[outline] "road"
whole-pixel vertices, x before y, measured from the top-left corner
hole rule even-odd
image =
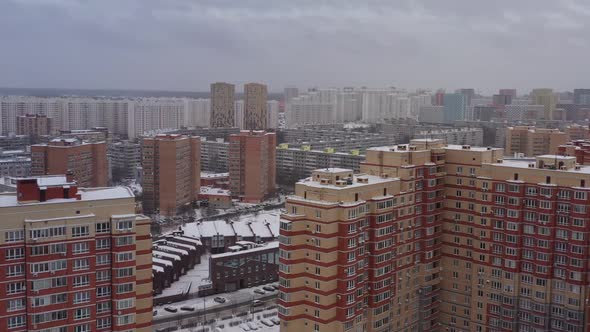
[[[153,331],[167,330],[172,331],[176,328],[195,326],[201,324],[205,321],[209,321],[218,318],[230,317],[234,315],[241,316],[252,315],[251,310],[255,312],[276,305],[277,292],[272,294],[263,295],[239,294],[232,298],[228,298],[227,302],[223,304],[219,304],[211,308],[201,308],[194,311],[183,311],[179,310],[177,313],[171,313],[164,311],[164,306],[154,307],[159,313],[153,319]],[[200,297],[183,302],[173,303],[172,305],[179,308],[183,305],[190,303],[198,308],[200,302]],[[258,299],[264,302],[264,306],[255,307],[251,307],[251,304],[254,299]]]

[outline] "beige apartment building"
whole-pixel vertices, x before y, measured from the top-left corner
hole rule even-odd
[[[248,83],[244,85],[244,117],[243,122],[244,124],[243,129],[248,130],[264,130],[268,129],[267,118],[267,86],[259,83]]]
[[[528,157],[532,157],[540,155],[557,153],[559,146],[565,144],[569,141],[567,134],[557,129],[552,129],[538,128],[527,126],[506,127],[506,135],[505,152],[507,156],[512,156],[521,153]]]
[[[150,218],[136,214],[134,193],[127,187],[97,188],[78,188],[76,183],[64,176],[44,176],[17,180],[16,192],[0,194],[0,265],[0,296],[4,302],[0,307],[0,325],[3,331],[132,331],[145,332],[152,331],[152,262],[150,228]]]
[[[219,127],[236,127],[237,125],[234,118],[234,109],[235,87],[233,84],[219,82],[211,84],[211,104],[210,127],[214,128]]]
[[[200,138],[174,134],[162,134],[154,137],[144,138],[142,142],[143,201],[143,209],[146,214],[158,213],[165,216],[173,216],[188,209],[198,196],[200,189]]]
[[[419,139],[404,145],[368,149],[359,175],[344,169],[322,169],[297,183],[295,195],[288,198],[285,212],[281,217],[279,315],[282,321],[281,331],[555,331],[588,331],[589,305],[588,246],[590,240],[589,199],[590,167],[577,165],[575,157],[542,155],[533,159],[503,160],[503,149],[452,145],[445,145],[441,140]]]
[[[16,135],[24,135],[31,136],[32,140],[34,141],[38,140],[40,136],[45,136],[50,135],[54,133],[53,123],[53,119],[45,115],[29,114],[24,115],[16,117]]]
[[[544,110],[543,119],[548,120],[553,120],[555,116],[556,107],[557,101],[557,97],[555,93],[554,93],[552,89],[542,88],[537,89],[533,89],[530,96],[531,96],[532,104],[535,105],[544,105]]]

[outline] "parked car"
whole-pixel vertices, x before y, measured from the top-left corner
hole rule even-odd
[[[272,292],[276,290],[271,286],[269,285],[266,286],[263,286],[262,289],[266,291]]]
[[[262,290],[260,289],[255,289],[254,292],[254,293],[258,294],[263,295],[266,293]]]
[[[254,300],[251,305],[254,307],[261,306],[265,303],[259,300]]]
[[[271,286],[276,290],[280,289],[279,288],[279,284],[275,283],[271,284]]]
[[[187,311],[195,311],[195,307],[194,306],[186,305],[184,307],[183,305],[180,309],[180,310]]]
[[[225,303],[226,301],[226,299],[222,297],[215,297],[214,300],[215,302],[220,303]]]
[[[179,310],[175,307],[171,306],[167,306],[163,308],[165,309],[163,310],[165,310],[172,313],[175,313]]]
[[[158,312],[157,310],[153,310],[153,316],[156,316]]]

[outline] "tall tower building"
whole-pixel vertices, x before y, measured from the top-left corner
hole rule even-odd
[[[131,331],[145,332],[152,331],[152,262],[150,228],[151,219],[135,213],[135,198],[132,191],[125,187],[101,188],[78,188],[77,184],[64,176],[47,176],[34,178],[17,179],[16,192],[0,194],[0,248],[2,260],[0,295],[4,303],[0,307],[0,323],[4,331]]]
[[[548,120],[553,120],[555,110],[557,101],[557,98],[555,94],[552,89],[542,88],[544,89],[534,89],[531,94],[532,103],[536,105],[543,105],[545,110],[544,114],[543,119]]]
[[[74,138],[57,138],[46,144],[40,144],[31,146],[31,172],[33,176],[66,174],[71,173],[79,186],[84,187],[105,187],[108,183],[108,175],[107,144],[103,142],[86,143]]]
[[[219,82],[211,84],[211,116],[210,114],[211,127],[235,127],[236,125],[234,118],[234,110],[235,86],[228,83]]]
[[[165,216],[173,216],[188,209],[198,195],[200,188],[200,138],[180,135],[156,135],[158,136],[143,139],[142,150],[143,192],[143,208],[146,213],[150,214],[158,212]]]
[[[467,98],[464,94],[458,93],[452,94],[444,94],[443,101],[443,121],[446,123],[453,124],[455,121],[464,120],[466,115],[468,106],[467,102]]]
[[[533,159],[504,160],[502,149],[443,144],[442,140],[418,139],[404,145],[368,149],[366,162],[361,165],[361,174],[354,175],[350,170],[334,169],[316,170],[311,177],[297,182],[294,196],[287,198],[286,212],[281,215],[280,236],[280,284],[278,305],[282,332],[299,331],[588,331],[590,280],[588,274],[589,193],[590,167],[576,164],[575,156],[540,155]]]
[[[267,121],[267,85],[256,83],[248,83],[244,85],[244,130],[265,130],[268,128]]]
[[[232,196],[236,197],[245,202],[261,202],[275,191],[276,187],[275,183],[276,167],[276,134],[262,131],[241,131],[240,134],[230,136],[229,141],[229,162],[230,188]]]

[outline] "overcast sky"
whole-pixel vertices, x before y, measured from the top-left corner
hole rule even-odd
[[[305,0],[0,0],[0,86],[11,87],[161,89],[208,91],[210,82],[227,81],[239,84],[250,81],[268,83],[270,91],[281,91],[285,85],[332,87],[351,86],[425,88],[444,88],[473,87],[487,93],[502,87],[524,89],[547,87],[563,90],[590,86],[590,0],[433,0],[429,1]]]

